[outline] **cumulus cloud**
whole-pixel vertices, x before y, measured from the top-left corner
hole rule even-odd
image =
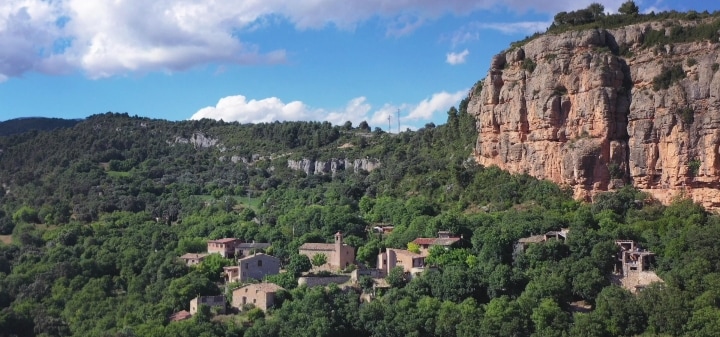
[[[444,113],[452,106],[456,104],[467,95],[467,91],[460,91],[453,93],[449,93],[444,91],[442,92],[433,94],[431,97],[423,100],[413,108],[406,118],[410,120],[429,120],[437,113]]]
[[[455,65],[462,64],[466,62],[466,59],[470,52],[466,49],[459,53],[450,52],[452,53],[446,53],[446,62],[451,65]]]
[[[0,61],[0,78],[17,77],[29,71],[61,73],[79,70],[92,78],[101,78],[131,72],[178,71],[202,64],[248,64],[285,62],[287,57],[284,49],[271,50],[243,41],[243,34],[282,21],[289,22],[297,29],[318,29],[330,26],[351,31],[360,23],[377,17],[386,27],[388,36],[400,36],[409,34],[426,22],[448,14],[465,15],[474,11],[504,6],[518,12],[530,10],[552,13],[586,6],[592,1],[560,0],[481,0],[477,1],[455,0],[374,0],[356,1],[334,0],[299,1],[271,0],[204,1],[188,0],[91,0],[5,0],[0,3]]]
[[[378,127],[388,130],[388,118],[390,118],[390,131],[397,131],[398,113],[400,113],[401,131],[408,128],[415,129],[420,125],[431,121],[439,114],[444,114],[452,106],[457,105],[460,100],[465,97],[468,91],[464,90],[455,93],[441,92],[433,95],[416,104],[384,104],[378,108],[374,108],[372,104],[363,96],[351,99],[343,108],[335,109],[313,108],[300,101],[294,101],[287,103],[276,97],[260,99],[249,99],[242,95],[228,96],[220,99],[216,105],[202,108],[189,118],[195,120],[206,118],[231,122],[236,121],[242,123],[258,123],[278,121],[290,121],[319,120],[326,121],[339,125],[349,121],[356,125],[363,121],[367,121],[371,126]]]
[[[252,99],[248,101],[246,97],[242,95],[222,97],[215,106],[205,107],[196,112],[190,119],[201,119],[205,118],[228,121],[236,121],[242,123],[258,123],[291,120],[306,120],[314,118],[312,110],[303,103],[299,101],[293,101],[286,104],[276,97],[272,97],[259,100]]]

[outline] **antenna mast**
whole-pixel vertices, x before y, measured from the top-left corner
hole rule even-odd
[[[389,114],[388,117],[388,133],[392,132],[391,131],[391,114]]]
[[[399,135],[400,131],[400,110],[398,107],[397,112],[397,122],[398,128],[397,126],[398,132]]]

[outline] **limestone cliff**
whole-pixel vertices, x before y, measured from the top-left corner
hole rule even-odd
[[[494,56],[488,76],[471,91],[468,112],[476,114],[479,133],[474,156],[481,165],[495,165],[513,172],[522,172],[572,187],[577,197],[590,199],[595,192],[609,190],[630,183],[665,202],[681,192],[710,208],[720,207],[720,72],[720,45],[717,40],[650,45],[644,39],[660,34],[671,35],[673,27],[700,24],[693,22],[657,22],[637,24],[615,29],[597,29],[544,35]]]

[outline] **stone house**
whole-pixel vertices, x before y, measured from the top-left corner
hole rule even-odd
[[[266,252],[264,251],[272,245],[269,243],[258,243],[252,242],[250,243],[240,243],[235,246],[235,255],[238,259],[252,255],[256,253],[261,253]]]
[[[192,266],[200,263],[205,259],[208,254],[204,253],[187,253],[179,257],[187,266]]]
[[[342,269],[347,267],[355,262],[355,252],[354,248],[343,243],[343,235],[338,231],[335,235],[335,239],[334,243],[304,243],[299,249],[299,254],[308,256],[312,260],[313,256],[320,254],[324,254],[327,258],[327,264],[320,267],[322,268],[331,269]]]
[[[651,268],[654,262],[655,254],[652,252],[642,248],[631,240],[616,240],[619,251],[615,268],[615,274],[612,279],[614,283],[623,287],[632,293],[636,293],[653,283],[660,282],[664,282]]]
[[[241,240],[236,238],[222,238],[224,239],[210,240],[207,241],[207,252],[210,254],[215,253],[219,254],[225,258],[230,258],[234,257],[235,251],[235,247],[241,243]]]
[[[211,308],[211,309],[215,308],[219,314],[224,314],[226,311],[226,300],[225,296],[221,295],[215,296],[199,296],[195,298],[190,301],[190,314],[192,315],[196,314],[200,305],[205,305]]]
[[[244,282],[252,279],[259,280],[263,280],[266,275],[274,275],[279,273],[280,269],[280,262],[278,258],[262,253],[258,253],[238,260],[238,266],[237,275],[234,280],[230,280],[231,282],[235,281]]]
[[[533,244],[543,243],[552,240],[556,240],[564,242],[567,238],[570,230],[566,228],[562,228],[558,231],[550,231],[544,234],[539,235],[535,235],[519,239],[515,245],[513,254],[516,255],[519,253],[524,252],[527,248],[529,246]]]
[[[402,267],[404,272],[411,275],[415,275],[423,271],[425,267],[425,259],[427,255],[422,253],[414,253],[407,250],[387,248],[386,251],[379,254],[377,264],[378,268],[386,275],[394,268],[398,266]]]
[[[250,284],[233,290],[232,301],[231,306],[240,310],[242,310],[245,305],[249,304],[253,304],[255,307],[265,311],[275,305],[276,293],[284,288],[272,283],[258,283],[256,284]]]
[[[458,245],[462,238],[460,237],[452,237],[449,231],[438,231],[438,238],[417,238],[412,242],[418,245],[420,249],[420,254],[428,255],[430,247],[435,246],[441,246],[447,249]]]

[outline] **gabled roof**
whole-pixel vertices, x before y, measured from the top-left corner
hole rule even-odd
[[[285,289],[273,283],[257,283],[255,284],[250,284],[233,290],[233,293],[247,289],[250,291],[261,291],[265,293],[274,293],[280,290],[281,290]]]
[[[307,250],[326,251],[334,251],[335,249],[335,244],[327,243],[306,243],[299,247],[300,250]]]
[[[414,243],[422,246],[423,245],[432,245],[436,239],[434,238],[417,238],[412,242]]]
[[[450,246],[460,241],[461,239],[457,237],[452,237],[454,238],[418,238],[413,241],[413,243],[423,246],[426,245],[433,245],[446,246],[444,247]]]
[[[202,259],[204,258],[209,254],[205,253],[187,253],[179,257],[182,259],[186,259],[184,260],[191,259]]]
[[[209,240],[206,242],[211,243],[219,243],[224,244],[236,242],[241,240],[237,238],[221,238],[223,239]]]
[[[276,257],[262,253],[258,253],[239,259],[238,262],[239,262],[251,260],[258,258],[262,258],[264,257],[276,260],[279,260]]]

